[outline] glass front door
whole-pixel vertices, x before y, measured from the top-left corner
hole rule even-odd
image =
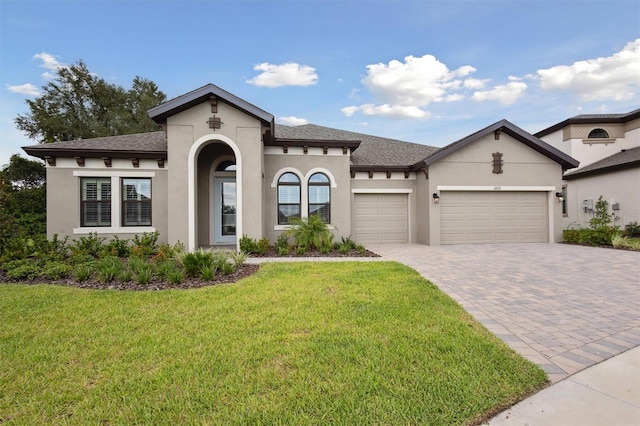
[[[214,242],[217,244],[236,244],[236,223],[237,211],[236,188],[236,183],[235,178],[227,177],[215,177],[214,181]]]

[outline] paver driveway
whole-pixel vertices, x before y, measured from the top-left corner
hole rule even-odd
[[[525,357],[541,366],[548,374],[551,381],[555,382],[603,360],[640,345],[640,253],[627,251],[558,244],[510,244],[488,245],[434,246],[406,244],[372,245],[366,247],[390,260],[395,260],[412,267],[453,298],[486,327]]]

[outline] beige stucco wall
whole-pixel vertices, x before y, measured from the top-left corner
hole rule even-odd
[[[196,183],[203,184],[201,170],[209,171],[210,163],[202,160],[196,161],[200,153],[209,142],[220,142],[221,139],[228,140],[239,149],[240,158],[236,158],[242,184],[238,186],[239,204],[243,210],[239,215],[239,232],[258,238],[262,235],[262,157],[263,153],[261,121],[219,100],[216,116],[221,118],[223,124],[220,129],[210,129],[206,121],[212,116],[210,104],[205,102],[167,118],[168,157],[175,166],[169,169],[169,236],[169,241],[173,242],[180,241],[187,242],[189,238],[189,213],[189,175],[188,171],[189,155],[195,142],[199,142],[198,149],[194,156]],[[203,189],[196,186],[196,194],[202,195],[203,199],[196,199],[195,208],[197,215],[207,214],[207,219],[196,219],[196,245],[209,245],[208,229],[198,229],[208,222],[209,193],[203,194]]]
[[[334,237],[339,240],[343,236],[349,236],[351,232],[350,201],[350,182],[349,155],[322,155],[322,148],[309,148],[309,154],[269,154],[264,156],[264,197],[263,222],[264,236],[274,243],[283,230],[278,226],[277,217],[277,178],[282,174],[284,170],[293,171],[301,177],[301,181],[308,179],[313,172],[324,172],[333,177],[335,184],[331,189],[331,225],[336,229],[333,229]],[[302,216],[306,216],[307,206],[301,204]],[[291,151],[297,152],[299,150],[291,149]],[[304,184],[301,189],[304,193]],[[305,199],[305,193],[301,197]]]
[[[609,204],[609,213],[614,213],[619,219],[614,223],[623,227],[628,223],[635,221],[640,222],[640,168],[635,168],[568,181],[567,196],[567,217],[563,218],[563,229],[573,228],[588,227],[589,221],[593,216],[593,212],[585,212],[583,206],[583,200],[591,200],[593,207],[601,195]],[[621,210],[613,212],[612,207],[614,203],[619,203]]]
[[[67,236],[72,240],[86,235],[91,231],[95,231],[102,237],[110,239],[116,234],[119,238],[128,239],[137,233],[156,231],[160,233],[158,242],[168,242],[167,212],[167,184],[168,170],[154,167],[155,160],[140,160],[141,168],[132,168],[130,160],[118,159],[112,160],[113,168],[105,167],[101,159],[85,159],[87,167],[77,167],[75,159],[58,158],[56,167],[47,166],[47,237],[51,239],[55,233],[61,238]],[[151,173],[152,191],[152,227],[116,227],[120,222],[120,218],[112,209],[112,228],[100,228],[80,229],[80,177],[73,173],[90,174],[101,177],[115,177],[119,186],[121,176],[134,177],[139,173],[146,177]],[[115,200],[111,203],[121,203],[120,199]],[[147,164],[147,168],[141,167]]]
[[[427,195],[438,191],[438,185],[473,187],[488,187],[492,190],[502,190],[508,187],[553,187],[552,193],[562,190],[562,169],[560,165],[547,157],[537,152],[503,132],[498,140],[491,134],[457,151],[429,166],[429,179]],[[428,203],[429,215],[429,224],[428,245],[440,245],[440,213],[439,206],[433,203]],[[553,216],[550,221],[553,225],[553,231],[554,241],[560,241],[562,236],[561,203],[553,202]],[[493,152],[501,152],[503,156],[503,173],[499,174],[492,173]]]

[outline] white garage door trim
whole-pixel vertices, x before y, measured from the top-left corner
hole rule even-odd
[[[496,192],[507,191],[524,191],[547,192],[548,220],[548,241],[551,243],[555,242],[554,237],[554,202],[554,194],[557,189],[553,186],[452,186],[438,185],[436,188],[437,191],[490,191]]]
[[[355,198],[356,194],[407,194],[407,204],[406,208],[407,214],[406,221],[407,219],[407,233],[406,238],[408,243],[411,243],[411,237],[412,233],[411,224],[411,199],[413,191],[412,189],[368,189],[363,188],[359,189],[357,188],[351,190],[354,198],[353,200],[354,206],[354,214],[353,219],[352,228],[355,232],[357,225],[355,219]]]

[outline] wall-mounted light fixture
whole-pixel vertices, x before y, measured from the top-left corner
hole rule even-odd
[[[565,196],[564,194],[560,192],[556,192],[555,196],[556,196],[558,202],[563,202],[565,200]]]
[[[440,197],[439,196],[437,193],[433,193],[432,196],[434,205],[435,204],[439,204]]]

